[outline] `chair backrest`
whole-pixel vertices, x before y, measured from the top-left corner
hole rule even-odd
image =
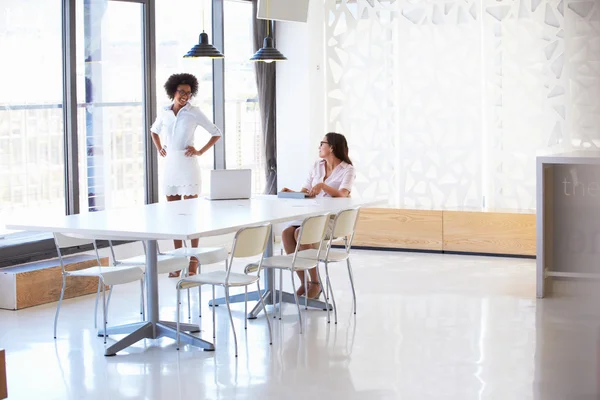
[[[80,246],[94,244],[95,240],[93,239],[83,237],[79,235],[73,234],[54,233],[54,239],[57,247],[60,249],[77,246]]]
[[[306,245],[318,243],[321,243],[325,235],[327,228],[327,224],[329,220],[330,213],[320,215],[306,218],[301,225],[298,240],[298,245]]]
[[[261,225],[243,228],[236,233],[234,238],[230,257],[226,267],[226,283],[228,283],[234,258],[241,258],[252,257],[260,255],[260,260],[258,261],[257,274],[260,278],[260,274],[265,250],[271,237],[270,233],[272,228],[271,223]]]
[[[62,270],[63,274],[65,273],[65,267],[61,250],[62,249],[70,247],[89,245],[92,244],[95,252],[96,260],[100,267],[101,263],[97,248],[96,243],[94,239],[84,237],[80,235],[74,234],[66,234],[54,232],[54,239]]]
[[[261,254],[265,251],[270,236],[271,228],[271,223],[258,226],[243,228],[236,233],[232,250],[232,257],[239,258],[252,257]]]
[[[351,236],[354,233],[358,219],[360,208],[356,208],[341,210],[337,215],[334,221],[332,230],[333,238],[338,238]]]

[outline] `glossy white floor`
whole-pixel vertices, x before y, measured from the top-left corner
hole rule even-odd
[[[591,399],[598,390],[598,310],[574,311],[582,305],[563,297],[535,301],[534,260],[411,253],[355,251],[354,265],[358,291],[358,315],[351,313],[351,293],[345,270],[334,267],[333,277],[339,309],[339,325],[327,325],[325,312],[318,310],[303,311],[306,318],[305,333],[300,336],[294,306],[285,306],[283,321],[274,320],[274,343],[270,347],[264,316],[250,322],[246,332],[243,328],[243,304],[234,306],[240,350],[238,360],[233,355],[233,340],[225,307],[217,307],[217,350],[209,353],[189,346],[178,352],[172,340],[145,341],[113,357],[103,357],[103,341],[95,335],[92,322],[93,296],[65,301],[59,324],[59,339],[52,340],[52,322],[55,303],[16,312],[0,311],[0,347],[6,348],[10,399],[347,399]],[[109,322],[114,324],[137,320],[138,287],[133,285],[114,291]],[[160,276],[161,319],[173,319],[175,307],[174,279]],[[210,309],[204,301],[201,325],[204,337],[212,341]],[[204,300],[208,300],[211,292],[206,288]],[[197,310],[197,298],[193,296],[193,309]]]

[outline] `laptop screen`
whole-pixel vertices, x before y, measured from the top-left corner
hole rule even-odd
[[[236,199],[247,199],[251,197],[251,185],[252,171],[249,169],[220,169],[220,170],[211,170],[211,177],[209,199],[217,200]]]

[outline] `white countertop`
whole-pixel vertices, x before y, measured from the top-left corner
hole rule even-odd
[[[577,150],[575,151],[538,156],[536,161],[546,164],[563,164],[586,165],[600,165],[600,151],[596,150]]]
[[[302,219],[306,217],[353,207],[373,205],[380,202],[346,198],[292,199],[279,199],[275,196],[256,196],[249,200],[212,201],[205,199],[194,199],[171,202],[165,202],[129,208],[101,211],[68,216],[57,214],[41,214],[31,211],[26,215],[14,216],[7,224],[7,229],[51,232],[72,233],[94,238],[139,240],[150,239],[162,240],[173,239],[187,240],[202,237],[219,235],[234,232],[243,227],[269,222],[276,223]]]

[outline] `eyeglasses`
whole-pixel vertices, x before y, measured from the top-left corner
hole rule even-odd
[[[183,90],[177,90],[177,92],[180,96],[187,97],[191,97],[192,93],[193,92],[187,92]]]
[[[320,144],[320,146],[318,147],[320,147],[326,144],[329,145],[329,143],[325,141],[321,141]]]

